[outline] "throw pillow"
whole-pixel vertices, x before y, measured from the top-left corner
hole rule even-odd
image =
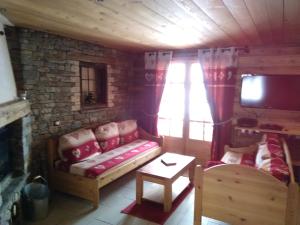
[[[119,133],[118,124],[114,122],[112,122],[101,126],[99,126],[95,129],[95,133],[96,137],[99,142],[101,148],[103,152],[106,152],[119,146],[120,144],[120,140]]]
[[[230,164],[239,164],[243,165],[254,166],[255,162],[255,157],[254,153],[240,153],[232,151],[227,151],[224,155],[221,160],[223,163]]]
[[[120,135],[120,140],[121,144],[124,144],[129,143],[137,139],[138,139],[139,135],[138,132],[137,121],[135,120],[126,120],[119,123],[118,124],[119,131]]]
[[[92,130],[90,129],[82,129],[78,130],[62,136],[59,139],[59,145],[58,152],[60,156],[63,161],[67,161],[71,163],[73,163],[81,161],[97,154],[99,154],[100,148],[95,136]]]

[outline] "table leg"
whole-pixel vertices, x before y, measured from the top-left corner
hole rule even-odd
[[[189,170],[189,179],[191,183],[195,183],[193,182],[194,180],[194,174],[195,166],[195,162],[194,162],[190,165]]]
[[[172,182],[167,182],[164,186],[164,210],[165,212],[169,212],[171,210],[172,204]]]
[[[142,200],[143,192],[143,184],[142,175],[138,173],[136,175],[136,202],[137,204],[141,204]]]

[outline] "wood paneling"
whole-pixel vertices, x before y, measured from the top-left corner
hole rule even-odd
[[[58,0],[45,0],[35,1],[25,0],[1,0],[0,5],[1,10],[15,25],[37,29],[92,42],[100,43],[106,46],[134,50],[159,49],[202,47],[220,47],[246,45],[252,46],[263,45],[273,45],[277,44],[288,45],[300,44],[300,24],[298,17],[300,10],[300,3],[296,0],[266,0],[262,1],[244,0],[215,0],[211,1],[193,0],[94,0],[87,1],[83,0],[62,1]]]
[[[238,74],[240,75],[244,73],[259,73],[276,75],[277,74],[281,74],[300,75],[300,47],[289,47],[287,48],[283,47],[261,48],[257,47],[255,48],[250,48],[249,53],[242,53],[239,57],[239,61]],[[291,127],[300,126],[300,111],[293,111],[270,109],[263,109],[240,107],[240,99],[241,79],[238,79],[236,86],[236,92],[234,108],[234,113],[237,118],[241,117],[245,117],[256,118],[262,123],[273,123],[281,125],[285,127]]]

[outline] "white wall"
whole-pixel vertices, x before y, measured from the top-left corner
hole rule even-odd
[[[0,104],[15,100],[16,100],[17,96],[17,93],[15,81],[13,72],[10,58],[8,50],[7,43],[5,35],[0,35]],[[4,31],[4,23],[8,24],[6,19],[0,13],[0,31]]]

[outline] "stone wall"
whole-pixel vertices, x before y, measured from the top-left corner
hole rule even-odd
[[[130,89],[133,75],[132,68],[134,55],[105,47],[89,43],[34,30],[21,28],[7,27],[6,32],[11,57],[17,84],[18,91],[27,91],[27,95],[31,104],[32,114],[32,148],[33,152],[32,165],[32,169],[33,173],[39,173],[45,171],[46,159],[46,142],[49,137],[63,134],[81,127],[87,126],[91,124],[108,122],[131,118],[132,112],[131,107],[134,103]],[[101,63],[108,63],[108,96],[109,102],[108,107],[102,109],[91,111],[81,111],[80,106],[80,90],[79,61]],[[61,125],[57,126],[53,125],[55,121],[60,121]]]

